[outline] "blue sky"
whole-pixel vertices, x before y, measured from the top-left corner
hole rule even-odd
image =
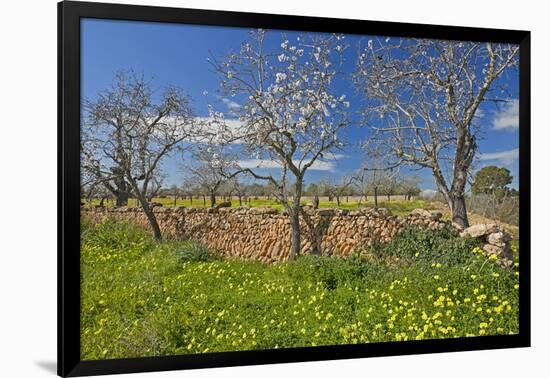
[[[117,71],[131,69],[153,79],[154,86],[160,89],[167,85],[177,85],[191,96],[196,113],[201,117],[207,114],[206,102],[203,95],[205,90],[210,93],[209,97],[219,111],[228,111],[237,99],[217,98],[218,78],[212,71],[207,60],[211,53],[218,57],[239,49],[240,45],[248,36],[249,29],[144,22],[83,19],[81,23],[81,95],[91,100],[102,90],[110,86]],[[504,166],[509,169],[514,177],[513,187],[518,187],[518,78],[517,71],[512,71],[498,82],[507,86],[509,102],[497,109],[492,103],[483,104],[481,114],[482,136],[478,142],[479,150],[476,169],[486,165]],[[311,182],[327,176],[339,176],[357,170],[362,162],[361,152],[356,149],[347,149],[338,159],[318,166],[307,174],[306,181]],[[166,174],[165,185],[181,184],[182,178],[181,160],[174,158],[166,161],[163,168]],[[345,36],[352,47],[347,50],[343,69],[350,72],[354,69],[356,60],[356,42],[368,36]],[[360,99],[350,87],[349,83],[339,82],[341,92],[346,94],[351,104],[350,111],[357,111],[360,107]],[[422,189],[436,189],[430,171],[422,170],[413,173],[420,176]],[[354,141],[365,139],[368,131],[357,123],[349,132],[348,139]],[[281,32],[290,38],[298,34],[287,31],[273,31],[268,34],[267,44],[280,43]],[[411,173],[403,169],[404,174]],[[360,117],[353,117],[358,122]]]

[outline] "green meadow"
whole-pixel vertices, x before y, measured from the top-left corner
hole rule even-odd
[[[448,231],[429,232],[413,229],[404,231],[388,244],[376,246],[367,251],[359,251],[346,259],[323,256],[301,256],[297,260],[268,265],[252,261],[224,259],[215,252],[195,243],[167,240],[156,243],[147,231],[126,223],[114,222],[93,225],[83,219],[81,233],[81,357],[86,360],[203,353],[229,351],[464,337],[518,333],[518,279],[517,262],[512,269],[501,268],[496,262],[496,256],[485,257],[474,240],[453,237]],[[513,248],[517,260],[517,247]]]

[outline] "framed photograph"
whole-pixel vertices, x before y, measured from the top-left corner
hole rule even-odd
[[[519,347],[530,346],[530,32],[506,30],[64,1],[58,4],[59,215],[58,375],[74,376]]]

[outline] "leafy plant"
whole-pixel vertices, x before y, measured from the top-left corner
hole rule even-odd
[[[444,264],[461,264],[471,260],[472,256],[471,250],[481,244],[478,240],[470,238],[463,238],[455,236],[449,228],[445,228],[437,231],[428,230],[417,227],[406,227],[388,243],[375,245],[372,250],[379,257],[391,256],[403,259],[408,262],[436,262]]]
[[[217,258],[207,247],[201,244],[196,243],[192,242],[187,242],[177,246],[173,251],[177,258],[179,262],[204,262],[211,261]]]

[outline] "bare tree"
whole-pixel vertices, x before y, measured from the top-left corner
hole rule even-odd
[[[341,201],[341,197],[345,195],[346,192],[353,183],[356,177],[350,176],[342,176],[337,180],[333,180],[332,175],[321,180],[318,185],[322,194],[327,195],[330,202],[335,198],[337,202],[337,206],[340,206]]]
[[[398,174],[397,166],[387,167],[388,154],[386,150],[381,149],[379,145],[370,143],[365,143],[363,147],[365,154],[361,169],[358,172],[354,179],[355,186],[359,189],[362,195],[367,199],[367,194],[372,194],[375,208],[378,208],[378,200],[379,194],[383,192],[385,185],[391,185],[387,183],[394,182]]]
[[[344,96],[336,93],[334,82],[345,46],[342,35],[299,37],[292,42],[282,36],[280,47],[269,51],[264,42],[266,31],[259,30],[252,33],[250,39],[243,43],[239,52],[230,54],[221,61],[210,59],[214,69],[220,76],[222,88],[226,96],[235,96],[245,102],[236,111],[243,125],[237,134],[246,147],[246,153],[260,162],[256,167],[241,167],[243,171],[255,178],[271,183],[276,190],[274,195],[288,213],[292,230],[290,260],[294,259],[299,253],[301,245],[300,215],[304,213],[300,203],[302,196],[304,177],[307,171],[327,154],[342,147],[340,131],[348,125],[347,114],[348,104]],[[280,167],[278,176],[259,171],[264,160]],[[289,187],[294,188],[289,196]]]
[[[204,191],[197,183],[192,175],[187,175],[189,176],[184,177],[183,181],[179,189],[181,195],[188,198],[192,207],[193,205],[193,201],[194,197],[198,197],[202,196]],[[204,199],[204,205],[206,202],[205,197]]]
[[[167,192],[167,194],[171,195],[173,198],[173,206],[176,207],[178,198],[182,195],[182,191],[181,190],[177,185],[173,184],[171,186]]]
[[[367,104],[365,111],[370,126],[377,132],[382,144],[392,153],[392,159],[387,162],[388,166],[410,164],[431,169],[438,189],[447,202],[452,214],[452,220],[463,227],[468,227],[468,221],[464,194],[468,176],[476,150],[479,127],[476,118],[481,102],[491,100],[502,101],[491,94],[496,91],[499,77],[509,68],[517,64],[519,46],[502,44],[436,40],[408,39],[369,40],[367,46],[360,51],[355,79],[356,86],[365,94]]]
[[[164,176],[158,174],[154,175],[153,175],[148,186],[146,194],[146,198],[148,202],[152,202],[155,197],[157,197],[162,187]]]
[[[403,195],[405,196],[406,200],[411,200],[413,196],[415,196],[419,195],[420,191],[419,185],[421,180],[420,181],[420,177],[416,176],[411,176],[404,178],[400,183],[400,189]]]
[[[391,196],[396,194],[400,187],[400,183],[399,179],[397,175],[388,174],[388,171],[381,179],[380,183],[380,187],[382,194],[386,195],[387,201],[391,201]]]
[[[248,194],[249,186],[244,183],[238,179],[238,175],[234,177],[228,182],[231,192],[236,194],[237,195],[239,202],[239,206],[242,206],[242,199],[244,198],[246,203]]]
[[[237,170],[236,155],[228,150],[228,146],[222,143],[201,143],[197,145],[193,152],[193,163],[188,169],[192,178],[210,198],[210,206],[213,207],[216,205],[216,197],[223,185],[236,175]]]
[[[150,82],[130,72],[122,72],[118,74],[112,87],[98,94],[96,99],[83,101],[84,116],[83,131],[85,148],[87,152],[84,169],[93,170],[97,173],[97,181],[105,183],[123,179],[127,183],[129,192],[136,197],[144,210],[156,239],[161,239],[161,230],[149,202],[151,187],[155,187],[158,180],[163,159],[176,149],[181,147],[181,142],[192,136],[197,130],[194,117],[189,105],[189,98],[175,87],[169,87],[159,94],[154,93]]]

